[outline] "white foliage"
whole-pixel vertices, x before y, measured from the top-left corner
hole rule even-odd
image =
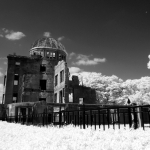
[[[80,82],[81,85],[83,83],[84,86],[90,87],[96,89],[97,96],[98,100],[100,103],[104,103],[106,104],[110,102],[113,102],[117,104],[125,104],[128,98],[132,101],[130,102],[134,102],[138,104],[150,104],[150,77],[143,77],[140,79],[135,79],[133,80],[129,79],[123,82],[123,80],[114,75],[110,76],[105,76],[100,73],[92,72],[80,72],[82,73],[77,73],[73,75],[78,75]]]

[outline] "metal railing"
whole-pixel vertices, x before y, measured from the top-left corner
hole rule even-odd
[[[116,129],[116,126],[120,129],[121,126],[126,127],[137,129],[137,128],[142,127],[144,130],[146,127],[150,127],[150,105],[140,106],[113,106],[97,108],[93,109],[95,108],[90,109],[84,105],[77,110],[73,110],[67,111],[65,110],[57,112],[46,113],[36,114],[23,115],[13,116],[9,116],[1,119],[8,122],[12,122],[30,125],[38,125],[47,126],[51,124],[55,125],[59,125],[59,127],[63,127],[65,125],[73,124],[76,128],[76,126],[80,126],[81,128],[85,129],[89,127],[93,127],[96,129],[101,129],[105,130],[107,128],[111,128]]]

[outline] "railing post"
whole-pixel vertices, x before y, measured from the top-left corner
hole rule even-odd
[[[133,111],[133,115],[134,115],[133,119],[134,129],[137,129],[138,125],[137,124],[137,116],[136,112],[137,114],[136,109],[134,106]]]
[[[54,123],[53,118],[54,113],[53,112],[49,115],[51,115],[50,118],[51,118],[50,123],[53,124],[54,124],[53,121]]]
[[[34,124],[33,119],[34,121],[34,116],[33,115],[34,115],[32,111],[32,125]]]
[[[118,126],[120,130],[120,111],[118,107],[117,109],[117,113],[118,121]]]
[[[139,127],[142,127],[142,121],[141,108],[140,106],[137,107],[137,111],[138,115],[137,113]]]
[[[93,118],[92,114],[92,110],[90,108],[90,118],[91,128],[92,126],[93,119],[92,116]]]
[[[132,125],[131,114],[131,109],[132,108],[128,107],[128,115],[129,123],[129,127],[130,129]]]
[[[45,117],[45,113],[44,111],[42,115],[43,123],[43,127],[44,125],[45,119],[44,121]]]
[[[5,114],[5,120],[8,122],[7,114]]]
[[[80,110],[78,110],[78,127],[80,124]]]
[[[62,118],[61,109],[59,112],[59,127],[61,127]]]
[[[85,105],[83,103],[83,118],[82,116],[83,120],[83,129],[85,129]]]
[[[110,111],[109,110],[111,109],[107,109],[107,118],[108,128],[110,128],[109,115]]]
[[[98,117],[99,127],[100,129],[100,119],[101,121],[100,116],[100,108],[98,108]]]
[[[18,123],[18,115],[16,113],[15,118],[15,122]]]
[[[143,107],[141,107],[142,120],[142,125],[144,131],[144,116],[143,111]]]

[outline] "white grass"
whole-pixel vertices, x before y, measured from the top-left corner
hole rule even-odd
[[[128,129],[122,129],[118,130],[108,129],[106,131],[100,130],[94,130],[89,128],[85,130],[84,129],[80,129],[80,127],[67,126],[63,128],[53,127],[41,127],[29,126],[11,123],[4,122],[0,122],[0,150],[150,150],[150,128],[145,131],[141,129],[134,130]]]

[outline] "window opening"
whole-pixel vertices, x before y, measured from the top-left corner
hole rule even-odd
[[[17,101],[18,94],[17,93],[13,93],[13,103],[16,103]]]
[[[20,75],[16,74],[14,76],[14,85],[18,85],[19,80],[19,76]]]
[[[14,75],[14,80],[19,80],[19,75],[17,74]]]
[[[39,101],[46,101],[46,98],[39,98]]]
[[[58,82],[58,75],[56,75],[55,78],[55,86],[57,86]]]
[[[18,81],[16,79],[14,82],[14,85],[18,85]]]
[[[79,104],[83,104],[84,103],[84,99],[83,98],[79,98]]]
[[[40,80],[40,86],[41,90],[46,90],[46,80]]]
[[[63,100],[62,95],[62,91],[60,91],[59,94],[59,102],[62,103],[64,102],[61,100]]]
[[[53,55],[52,51],[50,54],[50,59],[52,59]]]
[[[55,93],[54,98],[56,104],[57,102],[57,93]]]
[[[60,55],[59,53],[59,59],[63,58],[62,57],[61,53]]]
[[[49,58],[49,56],[50,52],[47,52],[46,55],[47,58]]]
[[[15,62],[15,65],[18,66],[20,65],[20,62]]]
[[[69,102],[71,102],[72,104],[73,100],[73,93],[70,93],[69,96]]]
[[[40,72],[45,72],[46,70],[46,65],[41,65],[40,68]]]
[[[53,53],[53,58],[55,58],[55,53]]]
[[[45,57],[44,56],[44,52],[41,52],[41,56]]]
[[[64,81],[64,71],[63,69],[60,73],[60,83]]]

